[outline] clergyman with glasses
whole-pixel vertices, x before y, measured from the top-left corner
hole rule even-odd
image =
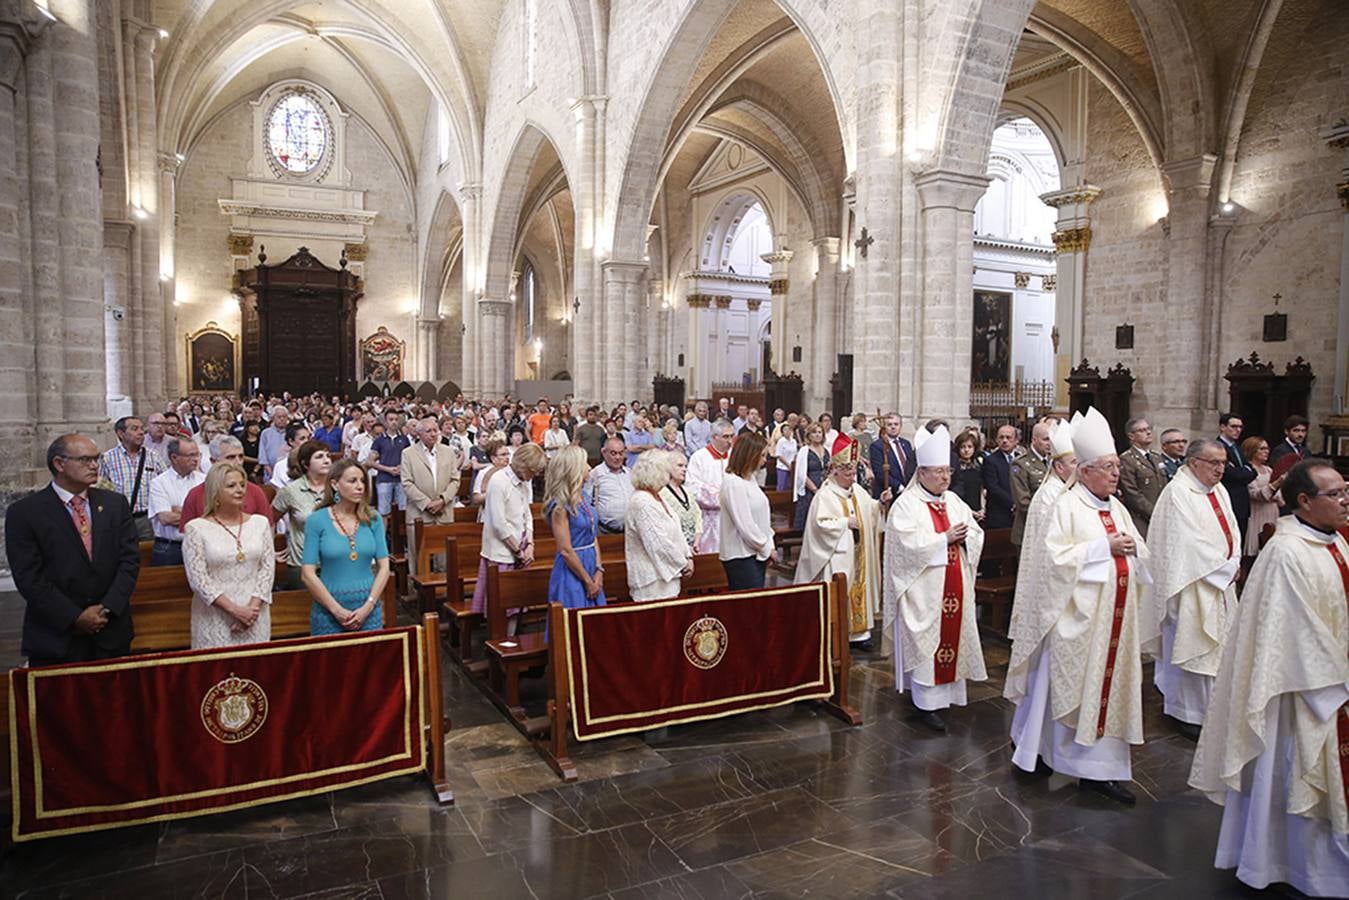
[[[21,647],[30,667],[113,658],[129,654],[133,633],[129,603],[139,570],[138,538],[130,506],[123,494],[93,487],[98,480],[100,455],[94,442],[84,435],[70,434],[56,438],[49,446],[46,459],[52,478],[50,485],[10,505],[5,518],[6,553],[15,583],[26,604]]]

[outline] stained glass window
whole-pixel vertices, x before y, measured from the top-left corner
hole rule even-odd
[[[281,98],[272,109],[267,122],[268,145],[271,156],[285,171],[295,174],[304,174],[312,171],[319,163],[327,146],[329,136],[327,120],[318,104],[309,96],[299,93],[289,93]]]

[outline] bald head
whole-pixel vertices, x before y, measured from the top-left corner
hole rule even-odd
[[[1034,451],[1039,455],[1043,457],[1049,455],[1052,449],[1051,440],[1051,426],[1047,423],[1042,422],[1034,425],[1031,440]]]

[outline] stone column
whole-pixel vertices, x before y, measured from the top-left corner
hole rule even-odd
[[[481,363],[478,391],[484,398],[499,399],[513,386],[513,379],[507,372],[510,358],[508,345],[509,338],[507,324],[512,304],[503,300],[480,299],[477,303],[477,317],[480,335],[478,350]]]
[[[598,210],[602,207],[603,193],[596,160],[597,105],[588,98],[582,98],[573,105],[574,121],[574,140],[579,163],[576,183],[572,193],[575,217],[573,280],[574,297],[565,299],[571,321],[569,359],[576,397],[586,402],[604,402],[606,387],[600,367],[602,306],[600,300],[601,290],[596,289],[596,239]],[[579,298],[579,308],[573,304]]]
[[[1152,414],[1162,420],[1187,424],[1192,430],[1212,426],[1203,415],[1207,390],[1202,382],[1208,331],[1206,319],[1210,205],[1209,198],[1212,172],[1216,159],[1213,155],[1166,163],[1162,168],[1169,190],[1167,269],[1168,324],[1161,334],[1163,369],[1154,393],[1150,387],[1149,394],[1161,400]]]
[[[180,373],[177,364],[186,362],[177,322],[176,295],[176,266],[175,233],[176,211],[176,179],[180,163],[176,155],[160,152],[157,156],[159,189],[157,216],[158,220],[159,258],[157,266],[161,306],[164,311],[165,331],[172,343],[166,345],[165,370],[166,390],[170,393],[184,393],[190,389],[189,376],[185,369]]]
[[[714,312],[711,335],[713,343],[711,347],[712,359],[709,368],[709,390],[712,383],[718,381],[724,382],[732,380],[739,381],[740,373],[729,373],[725,369],[729,343],[728,332],[727,312],[733,300],[732,296],[719,295],[713,297]]]
[[[1084,322],[1086,266],[1091,234],[1088,206],[1100,195],[1100,189],[1089,184],[1040,195],[1040,200],[1057,211],[1056,230],[1053,235],[1056,253],[1055,298],[1055,406],[1064,410],[1068,405],[1067,378],[1072,366],[1084,357]]]
[[[1336,189],[1342,208],[1342,238],[1338,306],[1338,323],[1335,348],[1336,369],[1332,395],[1332,413],[1338,417],[1349,417],[1349,126],[1342,121],[1323,130],[1320,135],[1333,148],[1341,151],[1342,167]]]
[[[709,329],[705,324],[711,302],[711,296],[695,293],[687,296],[686,301],[689,310],[687,372],[686,390],[689,398],[708,397],[707,388],[711,384],[706,374],[708,350],[703,337]]]
[[[476,398],[481,392],[478,376],[478,340],[479,336],[478,305],[481,288],[481,263],[479,246],[481,185],[476,183],[459,185],[460,208],[463,221],[461,260],[461,370],[458,374],[460,385],[467,398]]]
[[[811,241],[818,261],[813,285],[811,333],[807,349],[809,356],[807,364],[809,376],[805,385],[805,403],[808,410],[824,410],[830,401],[830,380],[834,371],[837,351],[836,340],[836,328],[840,313],[838,301],[838,287],[841,239],[837,237],[827,237]]]
[[[429,318],[419,317],[417,321],[417,342],[419,358],[419,370],[423,381],[438,381],[437,362],[437,346],[440,321],[438,317]]]
[[[761,259],[772,266],[769,286],[772,300],[771,317],[772,322],[771,359],[774,370],[779,374],[784,374],[788,371],[789,363],[787,315],[787,295],[790,284],[788,266],[794,256],[794,250],[784,249],[761,255]]]
[[[916,407],[920,415],[962,419],[968,417],[973,318],[973,213],[990,180],[986,175],[933,169],[915,179],[921,205],[922,241],[923,302],[918,312],[918,338],[921,349]]]
[[[604,276],[602,299],[605,327],[598,339],[594,364],[602,387],[602,398],[606,404],[628,401],[637,381],[636,371],[641,344],[638,324],[639,306],[646,264],[641,262],[610,260],[602,264]]]

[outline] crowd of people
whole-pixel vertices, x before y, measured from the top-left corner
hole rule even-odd
[[[7,551],[17,586],[27,601],[23,644],[30,666],[99,659],[128,653],[140,541],[152,541],[151,566],[183,566],[193,592],[192,646],[209,647],[266,641],[273,589],[307,589],[314,635],[382,628],[380,596],[391,573],[384,517],[404,514],[409,529],[453,521],[463,486],[483,530],[474,611],[484,611],[487,569],[535,566],[534,503],[540,503],[555,544],[548,598],[574,608],[607,603],[599,536],[622,533],[630,596],[641,602],[675,597],[699,560],[715,554],[731,590],[763,588],[785,530],[801,541],[793,578],[800,584],[847,576],[849,633],[857,648],[893,657],[896,690],[909,696],[918,723],[945,732],[945,711],[968,703],[967,683],[987,678],[974,598],[986,535],[1005,530],[1018,555],[1005,696],[1015,703],[1013,765],[1029,773],[1057,772],[1121,804],[1132,805],[1130,746],[1142,743],[1143,661],[1154,659],[1154,682],[1177,732],[1199,743],[1192,783],[1227,805],[1218,858],[1253,884],[1265,878],[1349,893],[1349,780],[1349,548],[1341,534],[1349,514],[1344,478],[1306,450],[1307,419],[1290,416],[1278,441],[1245,434],[1241,417],[1224,413],[1214,439],[1168,427],[1157,436],[1147,418],[1129,419],[1123,453],[1099,412],[1045,417],[1031,425],[1027,447],[1013,423],[996,427],[989,447],[978,424],[953,433],[947,420],[928,420],[905,439],[899,415],[834,419],[697,401],[688,411],[657,405],[586,406],[385,398],[358,401],[286,396],[185,402],[166,412],[117,420],[114,445],[101,452],[89,437],[67,434],[48,448],[52,486],[12,505],[6,520]],[[775,526],[768,490],[791,515]]]

